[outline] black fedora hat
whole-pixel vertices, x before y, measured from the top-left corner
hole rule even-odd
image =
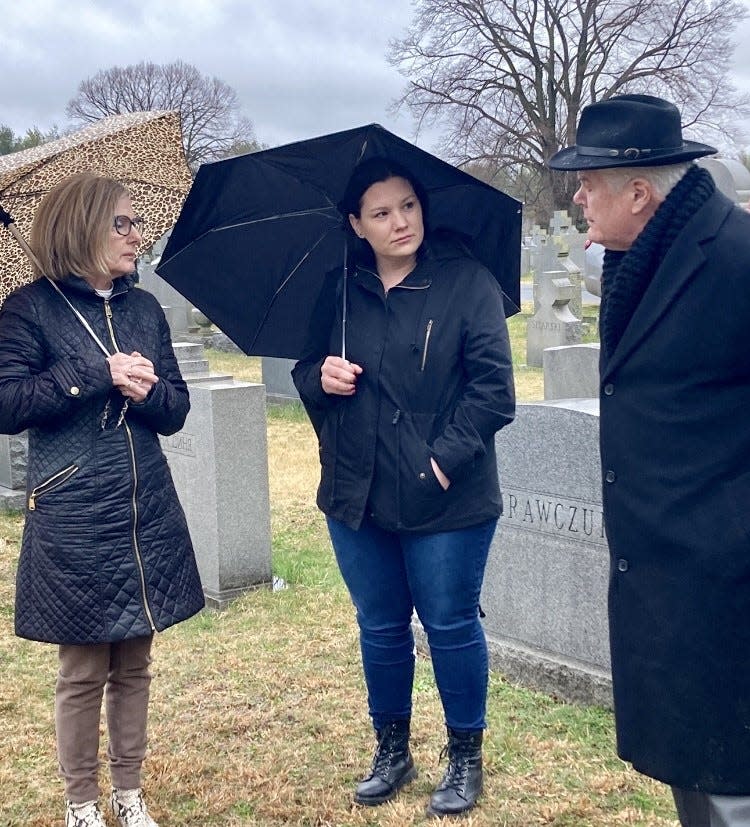
[[[715,153],[719,150],[705,144],[683,140],[679,110],[671,102],[653,96],[632,94],[616,96],[584,107],[577,129],[575,146],[562,149],[549,159],[548,167],[558,170],[576,170],[627,167],[659,166],[683,162]]]

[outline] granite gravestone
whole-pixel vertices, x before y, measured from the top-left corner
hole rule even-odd
[[[575,345],[551,347],[545,348],[543,352],[544,400],[552,400],[578,398],[596,398],[599,394],[599,363],[600,347],[599,342]]]
[[[182,374],[189,386],[191,407],[183,429],[174,435],[160,438],[190,530],[207,605],[220,609],[245,591],[272,583],[269,487],[265,390],[264,385],[234,381],[231,376],[210,373],[201,345],[193,343],[174,343]]]
[[[25,507],[25,498],[28,446],[28,439],[25,431],[20,434],[12,435],[0,435],[0,511],[20,510]]]
[[[609,569],[609,556],[603,520],[598,442],[598,399],[518,405],[516,421],[496,435],[496,443],[504,509],[491,547],[481,600],[492,665],[516,682],[557,695],[568,701],[610,705],[611,688],[606,601]]]
[[[297,360],[271,357],[262,357],[261,364],[262,381],[266,388],[268,402],[275,402],[279,403],[299,401],[299,395],[291,376],[291,371]]]
[[[581,321],[574,316],[569,307],[574,288],[565,270],[541,273],[536,294],[539,299],[539,307],[535,315],[527,321],[527,365],[541,367],[543,363],[543,352],[545,348],[580,343],[582,334]]]

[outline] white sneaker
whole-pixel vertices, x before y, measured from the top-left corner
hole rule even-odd
[[[112,810],[121,827],[159,827],[150,816],[143,798],[142,789],[113,789],[111,800]]]
[[[65,827],[106,827],[101,811],[99,809],[97,800],[81,803],[77,803],[66,801],[66,806]]]

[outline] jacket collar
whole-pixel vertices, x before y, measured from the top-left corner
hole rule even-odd
[[[89,299],[97,299],[99,298],[90,283],[85,278],[72,274],[58,282],[60,287],[79,296]],[[125,293],[135,284],[134,273],[113,279],[113,290],[112,297]]]
[[[464,257],[468,254],[459,247],[457,243],[445,238],[427,237],[418,251],[416,267],[396,287],[415,289],[422,289],[431,285],[436,268],[447,260]],[[353,271],[355,278],[359,275],[366,274],[365,279],[361,282],[364,286],[368,286],[366,282],[368,278],[379,279],[373,262],[364,258],[359,258],[354,261],[355,266]]]
[[[719,193],[715,193],[694,215],[687,223],[662,261],[610,358],[602,360],[601,375],[602,381],[622,364],[633,351],[648,335],[684,290],[707,260],[703,245],[713,240],[734,206],[732,202]]]

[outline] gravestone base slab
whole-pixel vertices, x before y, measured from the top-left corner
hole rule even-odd
[[[510,683],[543,692],[568,703],[583,705],[596,705],[609,709],[613,707],[611,680],[610,673],[584,664],[558,657],[552,658],[547,654],[526,648],[513,641],[501,641],[488,634],[487,639],[490,668],[501,673]]]
[[[210,588],[204,587],[203,591],[205,600],[205,607],[207,610],[220,612],[227,608],[236,599],[243,596],[249,592],[259,589],[270,589],[272,584],[269,582],[242,588],[226,589],[220,592],[216,592]]]
[[[546,653],[521,646],[517,641],[501,641],[486,632],[490,669],[501,674],[511,684],[545,693],[566,703],[600,706],[607,709],[613,709],[611,678],[609,672],[560,657],[552,658]],[[429,657],[429,648],[426,635],[420,622],[415,615],[412,626],[418,652]]]
[[[25,508],[25,491],[0,486],[0,513],[16,511],[23,511]]]

